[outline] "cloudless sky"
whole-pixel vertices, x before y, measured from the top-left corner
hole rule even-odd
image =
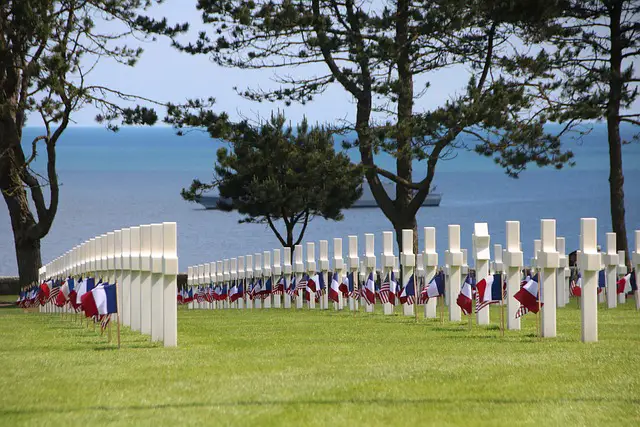
[[[216,111],[227,111],[234,119],[241,115],[251,118],[268,116],[273,109],[285,109],[288,119],[297,123],[305,114],[312,123],[334,122],[341,119],[353,121],[355,113],[355,106],[347,92],[336,83],[323,94],[307,105],[293,104],[288,108],[282,103],[259,103],[242,99],[232,88],[273,88],[278,86],[271,80],[275,70],[241,70],[216,66],[206,55],[193,56],[173,49],[168,39],[160,38],[155,42],[142,42],[131,39],[131,45],[141,45],[145,51],[137,65],[133,68],[120,65],[108,59],[103,60],[89,77],[90,83],[97,83],[130,93],[161,101],[180,103],[187,99],[212,96],[216,98]],[[417,80],[415,92],[421,91],[419,85],[428,80],[432,84],[424,96],[416,101],[415,111],[421,111],[437,107],[463,89],[469,78],[468,72],[462,67],[452,67]],[[191,26],[190,37],[183,37],[182,40],[195,39],[197,30],[204,29],[199,12],[195,9],[196,0],[167,0],[162,4],[153,8],[149,13],[157,17],[166,16],[170,22],[189,22]],[[96,125],[94,118],[98,111],[90,106],[72,115],[75,125]],[[295,75],[308,75],[309,69],[286,69],[277,71]],[[31,115],[29,125],[36,126],[40,124],[36,115]],[[327,72],[323,64],[317,64],[318,74]],[[634,105],[635,112],[640,108],[640,101]],[[99,30],[105,28],[105,24],[98,23]]]

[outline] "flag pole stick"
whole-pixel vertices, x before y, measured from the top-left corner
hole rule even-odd
[[[538,272],[538,281],[539,279],[538,286],[538,313],[536,313],[536,321],[537,325],[538,337],[541,338],[540,317],[541,310],[542,288],[543,279],[542,274],[542,270],[541,268]]]
[[[119,301],[118,296],[118,284],[116,281],[115,285],[116,295],[117,318],[117,333],[118,349],[120,349],[120,344],[121,340],[120,335],[120,309],[118,301]]]
[[[415,304],[414,310],[415,314],[415,322],[418,323],[419,300],[420,299],[421,291],[422,291],[421,286],[416,286],[415,283],[420,283],[420,280],[417,280],[414,282]]]
[[[501,336],[504,337],[505,333],[505,326],[504,305],[504,294],[505,290],[502,275],[500,275],[500,279],[501,283],[500,282],[501,288],[501,305],[500,309],[501,317]]]
[[[474,309],[475,298],[474,297],[473,289],[471,286],[471,298],[472,302],[471,306],[471,310],[469,314],[469,331],[472,331],[472,320]]]
[[[108,342],[111,343],[112,341],[112,326],[109,317],[108,330]],[[110,317],[110,314],[106,315]]]

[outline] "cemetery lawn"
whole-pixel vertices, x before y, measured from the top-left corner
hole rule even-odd
[[[348,313],[270,310],[236,311],[192,311],[179,308],[179,348],[166,349],[125,328],[120,351],[96,331],[59,315],[26,313],[16,308],[0,309],[0,425],[131,425],[168,426],[183,425],[352,426],[429,426],[549,426],[553,425],[640,426],[640,316],[631,300],[613,311],[599,306],[600,343],[580,343],[580,314],[574,302],[558,312],[558,338],[538,340],[534,314],[526,315],[522,331],[508,331],[503,339],[496,326],[467,329],[469,325],[409,318],[360,312],[355,318]],[[499,307],[491,308],[494,325],[499,319]]]

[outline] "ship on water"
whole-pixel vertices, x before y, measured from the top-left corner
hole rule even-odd
[[[351,209],[364,208],[377,208],[378,206],[374,198],[368,185],[364,184],[363,187],[363,194],[351,207]],[[218,203],[220,202],[229,204],[230,200],[221,197],[217,195],[201,195],[196,197],[196,202],[198,203],[207,209],[218,209]],[[442,198],[442,193],[434,192],[435,188],[433,188],[423,202],[421,206],[424,207],[438,207]],[[391,183],[383,183],[384,188],[391,199],[395,199],[395,184]]]

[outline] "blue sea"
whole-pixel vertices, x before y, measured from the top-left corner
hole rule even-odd
[[[223,145],[201,132],[193,132],[181,137],[170,128],[125,128],[116,133],[97,127],[73,127],[66,131],[58,144],[58,172],[61,185],[59,210],[51,230],[42,243],[43,262],[47,262],[74,246],[96,235],[129,226],[166,221],[177,221],[180,270],[186,271],[187,266],[281,247],[266,225],[238,223],[239,214],[210,211],[182,200],[179,193],[194,177],[205,181],[211,177],[216,150]],[[605,125],[597,125],[594,130],[580,141],[567,138],[563,144],[575,153],[576,167],[559,170],[532,166],[517,179],[508,178],[493,161],[466,151],[459,151],[454,159],[439,162],[434,183],[444,196],[438,208],[422,208],[418,214],[418,226],[436,226],[438,252],[443,254],[447,244],[447,224],[461,225],[463,247],[470,248],[474,222],[488,222],[492,243],[505,243],[505,220],[520,220],[525,260],[532,256],[534,239],[539,238],[541,218],[556,218],[558,236],[566,236],[568,252],[577,248],[581,216],[598,218],[599,242],[604,245],[605,233],[611,230],[608,188],[608,150]],[[393,229],[379,209],[346,210],[344,221],[336,222],[314,219],[308,227],[305,242],[357,234],[363,252],[363,233],[376,233],[376,255],[381,252],[381,232]],[[640,143],[632,143],[623,147],[628,236],[633,244],[632,230],[640,228]],[[17,271],[10,222],[5,205],[0,210],[0,275],[16,275]],[[25,150],[30,148],[28,143],[40,130],[26,127],[24,134]],[[624,126],[622,135],[628,139],[640,129]],[[416,178],[425,173],[424,164],[416,163]],[[379,163],[391,166],[393,158],[381,156]],[[44,159],[40,159],[34,168],[43,171]],[[353,160],[360,160],[356,151],[350,151]]]

